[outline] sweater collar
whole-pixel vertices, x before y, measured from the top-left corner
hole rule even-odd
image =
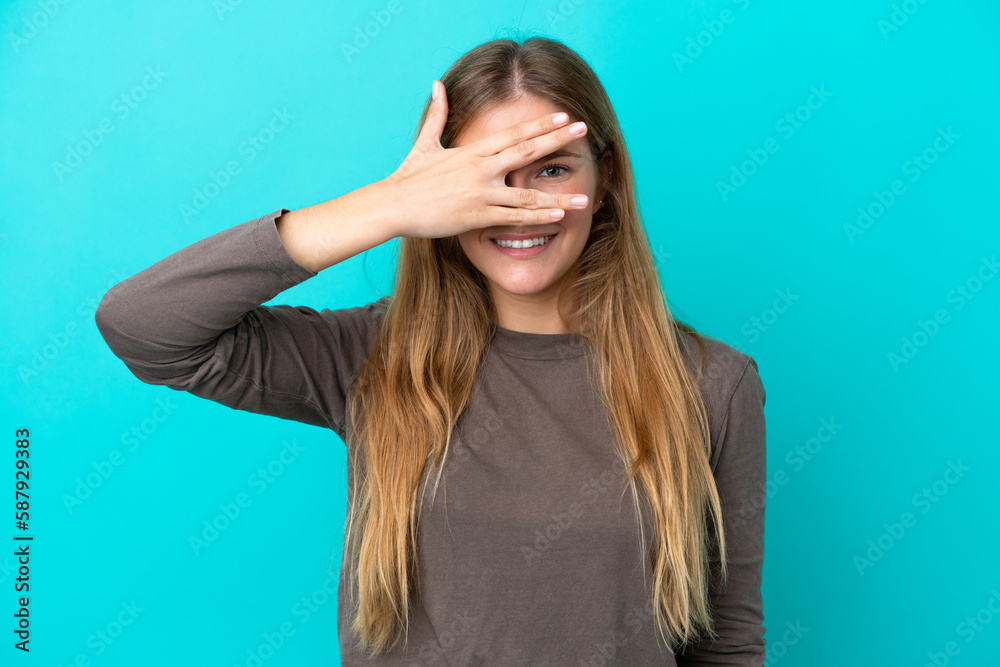
[[[558,360],[579,357],[587,353],[589,346],[589,341],[581,335],[574,333],[546,334],[521,332],[494,325],[494,335],[491,345],[492,349],[503,354],[528,359],[545,359]]]

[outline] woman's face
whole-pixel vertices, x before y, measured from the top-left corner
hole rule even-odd
[[[499,308],[513,302],[555,301],[562,279],[568,279],[567,270],[580,255],[589,236],[593,212],[597,211],[596,201],[603,196],[603,189],[598,191],[598,164],[594,161],[586,134],[568,143],[552,159],[543,158],[508,173],[506,179],[507,186],[555,193],[586,194],[589,198],[587,207],[582,209],[566,209],[564,217],[556,222],[504,225],[473,230],[457,235],[462,249],[475,267],[487,278],[494,300]],[[512,125],[565,110],[537,97],[525,96],[513,102],[496,107],[474,118],[454,143],[455,147],[473,142]],[[507,251],[492,240],[503,233],[534,238],[552,235],[551,239],[540,248]],[[578,120],[571,115],[568,125]]]

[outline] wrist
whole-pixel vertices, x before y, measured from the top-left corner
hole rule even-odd
[[[383,242],[402,236],[402,230],[399,218],[400,207],[395,204],[397,200],[397,190],[395,182],[391,176],[365,186],[357,191],[363,198],[363,207],[372,214],[371,224],[379,230]]]

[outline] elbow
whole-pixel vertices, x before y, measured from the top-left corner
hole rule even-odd
[[[113,289],[104,294],[93,315],[96,326],[105,343],[110,350],[137,378],[146,383],[150,383],[152,379],[141,371],[136,361],[142,357],[142,350],[137,346],[138,338],[128,333],[128,318],[121,301],[117,299]]]
[[[107,291],[100,301],[93,315],[96,326],[109,349],[120,359],[125,360],[130,353],[134,354],[137,350],[137,343],[141,341],[141,337],[130,333],[130,319],[124,301],[118,296],[117,285]]]
[[[98,305],[94,314],[94,319],[98,330],[108,346],[117,356],[118,352],[116,348],[116,344],[120,337],[119,330],[119,311],[116,306],[115,300],[112,295],[113,289],[105,293]]]
[[[216,350],[214,345],[186,348],[173,343],[162,341],[154,330],[149,328],[148,321],[141,309],[129,308],[127,299],[122,298],[115,286],[103,296],[94,313],[94,321],[107,346],[135,377],[146,384],[163,385],[178,390],[189,391],[201,383],[211,381],[218,368],[212,362]]]

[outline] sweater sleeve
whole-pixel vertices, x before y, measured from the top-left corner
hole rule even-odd
[[[761,590],[764,541],[764,495],[766,480],[766,447],[764,414],[765,392],[754,359],[748,358],[733,391],[718,439],[718,456],[714,474],[720,497],[727,552],[728,579],[725,586],[720,585],[718,575],[720,564],[718,545],[713,541],[710,561],[713,578],[710,597],[717,638],[704,640],[677,654],[676,659],[678,667],[721,665],[736,667],[760,667],[765,660],[763,613]]]
[[[384,299],[361,307],[317,311],[306,306],[261,306],[263,302],[317,274],[296,262],[283,246],[274,221],[289,210],[282,208],[268,215],[231,227],[194,243],[113,286],[103,297],[95,313],[96,324],[111,351],[143,382],[170,387],[238,409],[330,428],[343,438],[347,390],[355,370],[366,359],[373,343]]]

